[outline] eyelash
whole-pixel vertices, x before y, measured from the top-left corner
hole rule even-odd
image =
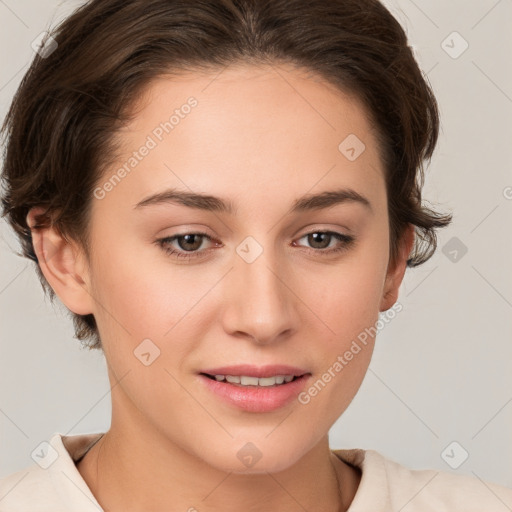
[[[184,237],[188,235],[192,235],[204,237],[211,241],[213,240],[208,234],[201,232],[191,232],[164,238],[156,240],[156,242],[164,251],[168,255],[177,257],[179,259],[190,260],[201,257],[205,251],[185,252],[174,249],[169,245],[175,240]],[[331,231],[313,231],[304,235],[299,238],[303,238],[313,234],[329,234],[342,243],[342,245],[338,247],[329,249],[319,249],[309,248],[310,251],[327,256],[347,250],[355,241],[355,237]],[[209,251],[210,249],[205,250]]]

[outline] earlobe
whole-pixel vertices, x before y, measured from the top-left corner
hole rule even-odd
[[[35,215],[42,213],[45,209],[38,207],[34,207],[29,212],[26,218],[27,224],[31,229],[34,251],[37,257],[40,269],[55,293],[66,307],[75,313],[84,315],[92,313],[92,298],[89,291],[88,278],[86,267],[83,263],[83,257],[77,245],[68,241],[55,226],[35,229]]]
[[[388,267],[388,272],[386,277],[380,309],[381,312],[386,311],[394,305],[398,299],[400,285],[401,285],[407,266],[407,261],[411,252],[415,238],[415,230],[414,225],[409,224],[405,230],[401,238],[399,255],[395,263],[392,267]]]

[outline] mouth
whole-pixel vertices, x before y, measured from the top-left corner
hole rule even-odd
[[[297,375],[288,374],[265,377],[259,377],[240,375],[229,375],[217,374],[215,375],[201,372],[200,374],[212,380],[219,382],[223,382],[235,385],[241,387],[275,387],[282,386],[295,381],[307,374]]]
[[[206,390],[223,403],[240,410],[255,413],[266,413],[274,411],[296,402],[298,396],[308,384],[312,377],[311,373],[298,372],[297,376],[292,373],[277,373],[273,375],[269,372],[255,371],[251,373],[266,373],[265,377],[252,375],[202,372],[198,373],[199,382]]]

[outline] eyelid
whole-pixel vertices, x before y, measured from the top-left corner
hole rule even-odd
[[[329,225],[331,226],[327,226],[320,224],[313,224],[303,229],[307,230],[303,234],[298,237],[299,238],[309,234],[320,232],[338,233],[338,234],[346,236],[353,236],[355,232],[346,226],[341,226],[339,225],[335,226]]]

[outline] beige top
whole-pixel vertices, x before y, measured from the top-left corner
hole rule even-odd
[[[347,450],[339,449],[332,452],[345,462],[361,469],[362,479],[348,512],[512,512],[512,489],[482,481],[478,478],[434,470],[411,470],[385,457],[373,450],[353,449]],[[43,443],[33,454],[34,464],[0,480],[0,512],[97,512],[102,510],[75,465],[104,433],[98,433],[67,436],[57,433],[51,437],[49,444]]]

